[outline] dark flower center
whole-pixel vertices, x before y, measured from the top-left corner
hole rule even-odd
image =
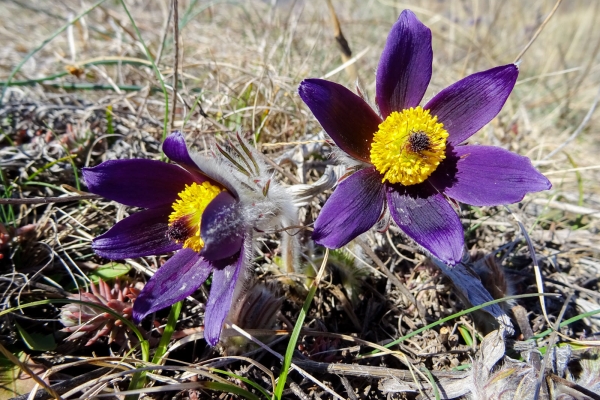
[[[193,231],[190,227],[190,225],[185,217],[176,220],[169,224],[166,234],[169,239],[178,243],[185,242],[189,237],[194,235]]]
[[[408,141],[408,150],[415,153],[419,153],[426,150],[429,150],[431,146],[431,139],[426,133],[421,131],[411,132]]]

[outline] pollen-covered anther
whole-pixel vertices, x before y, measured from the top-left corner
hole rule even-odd
[[[173,211],[169,217],[169,226],[167,230],[167,236],[172,240],[183,245],[183,248],[189,248],[199,253],[204,246],[204,242],[201,237],[200,232],[202,215],[208,204],[223,190],[207,181],[200,184],[194,182],[190,185],[186,185],[185,189],[178,194],[178,198],[172,205]]]
[[[393,112],[379,125],[379,129],[374,136],[370,154],[371,162],[383,176],[382,182],[399,183],[403,185],[413,185],[425,181],[436,169],[441,161],[445,159],[446,142],[448,134],[441,123],[437,122],[437,117],[430,114],[429,110],[419,107],[407,109],[400,112]]]

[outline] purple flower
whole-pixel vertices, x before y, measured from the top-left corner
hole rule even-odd
[[[217,344],[223,323],[229,311],[238,280],[251,255],[251,237],[253,228],[265,228],[277,216],[295,211],[285,210],[285,194],[277,191],[278,187],[262,177],[263,165],[252,150],[240,140],[238,147],[231,143],[230,153],[219,147],[223,157],[208,158],[188,152],[183,135],[176,131],[164,141],[163,152],[179,166],[159,161],[140,159],[106,161],[96,167],[83,169],[83,177],[90,191],[129,206],[145,208],[119,222],[104,234],[94,239],[92,246],[96,253],[108,259],[121,259],[164,254],[177,251],[150,279],[136,300],[133,309],[134,321],[139,322],[148,314],[171,305],[189,296],[212,274],[212,283],[205,314],[205,337],[211,345]]]
[[[319,79],[306,79],[300,84],[299,94],[337,146],[354,160],[354,167],[360,169],[340,183],[323,208],[314,225],[313,240],[326,247],[339,248],[369,229],[381,218],[387,206],[394,221],[412,239],[436,257],[451,265],[460,261],[464,245],[463,230],[458,216],[446,198],[477,206],[491,206],[521,201],[526,193],[550,189],[551,183],[533,167],[529,159],[497,147],[462,144],[498,114],[512,90],[518,75],[517,65],[510,64],[470,75],[441,91],[423,107],[419,106],[431,78],[432,62],[431,31],[419,21],[411,11],[405,10],[394,25],[388,37],[376,74],[376,99],[379,115],[361,98],[339,84]]]

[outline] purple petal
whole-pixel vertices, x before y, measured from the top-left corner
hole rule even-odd
[[[470,304],[467,306],[469,307],[483,304],[495,300],[483,285],[480,278],[472,269],[461,262],[450,268],[439,261],[434,263],[442,272],[447,277],[451,280],[454,286]],[[482,309],[497,319],[505,319],[510,324],[510,320],[502,308],[499,304],[493,304]],[[505,325],[502,329],[512,330],[512,326]]]
[[[449,197],[464,203],[477,206],[491,206],[520,202],[527,193],[551,189],[550,181],[535,169],[528,158],[498,147],[488,146],[466,145],[458,146],[447,153],[447,158],[429,179],[434,186]]]
[[[205,320],[205,327],[204,336],[208,343],[213,346],[216,345],[219,339],[223,323],[230,310],[232,301],[239,275],[243,268],[246,260],[246,245],[242,245],[239,256],[235,260],[223,268],[219,268],[214,270],[209,298],[206,305]]]
[[[438,116],[438,121],[443,123],[449,134],[448,143],[456,145],[466,140],[494,118],[499,112],[505,103],[513,88],[518,76],[518,69],[516,65],[510,64],[470,75],[441,91],[432,99],[428,103],[424,108],[430,110],[432,115]]]
[[[138,323],[147,315],[156,311],[167,307],[175,303],[184,299],[195,291],[207,278],[213,268],[210,262],[204,259],[197,253],[190,249],[182,249],[167,261],[163,266],[159,268],[151,279],[150,279],[134,302],[133,311],[134,322]]]
[[[225,187],[226,186],[205,174],[191,157],[186,144],[183,134],[179,131],[174,131],[167,137],[163,143],[163,151],[168,158],[178,164],[188,172],[193,178],[195,182],[200,183],[206,181],[221,187]]]
[[[419,185],[408,186],[394,185],[388,186],[387,195],[388,206],[393,219],[400,228],[412,239],[446,264],[453,265],[461,260],[464,244],[463,231],[461,223],[457,214],[445,198],[434,190],[427,182]]]
[[[142,159],[132,159],[130,160],[114,160],[106,161],[95,167],[89,168],[83,168],[82,172],[84,180],[90,192],[97,194],[126,205],[147,208],[156,208],[172,204],[180,191],[184,189],[185,185],[194,182],[192,176],[183,169],[177,166],[158,161]]]
[[[340,248],[359,235],[367,231],[377,222],[381,215],[385,199],[385,193],[384,186],[381,181],[381,175],[372,167],[356,172],[339,184],[332,195],[328,199],[316,220],[312,237],[315,242],[329,248]]]
[[[181,246],[167,238],[168,217],[171,210],[167,207],[156,209],[151,209],[138,212],[120,221],[105,233],[95,238],[92,243],[92,248],[98,255],[110,259],[121,259],[163,254],[178,250]]]
[[[374,110],[362,99],[343,86],[335,83],[319,79],[306,79],[299,85],[299,95],[310,109],[323,128],[339,148],[353,157],[370,163],[370,148],[374,133],[377,132],[381,120]]]
[[[243,221],[239,211],[238,203],[228,192],[223,191],[209,203],[202,215],[201,226],[201,237],[204,242],[204,247],[201,252],[202,256],[209,260],[218,260],[230,257],[239,252],[243,242],[244,232]]]
[[[189,154],[185,140],[183,134],[179,131],[174,131],[164,140],[163,145],[163,151],[168,158],[173,161],[179,164],[197,168],[196,164],[194,163]]]
[[[424,95],[430,81],[432,73],[432,61],[433,55],[431,43],[431,30],[423,25],[411,11],[405,9],[390,31],[378,67],[376,77],[376,101],[384,119],[393,111],[398,111],[419,105]]]

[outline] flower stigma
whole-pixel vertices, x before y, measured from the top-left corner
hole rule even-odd
[[[374,136],[370,153],[371,162],[383,176],[382,182],[388,181],[393,184],[398,183],[406,186],[420,183],[426,180],[437,168],[441,161],[445,159],[446,140],[449,134],[444,128],[442,123],[437,122],[437,117],[431,115],[429,111],[419,106],[414,108],[406,109],[399,112],[394,111],[379,125],[379,129]]]
[[[167,230],[167,236],[177,243],[183,244],[183,248],[189,248],[199,253],[205,245],[200,235],[202,214],[208,205],[222,190],[222,189],[207,182],[200,184],[194,182],[190,185],[186,185],[184,190],[177,194],[179,198],[172,204],[173,211],[169,217],[169,226]]]

